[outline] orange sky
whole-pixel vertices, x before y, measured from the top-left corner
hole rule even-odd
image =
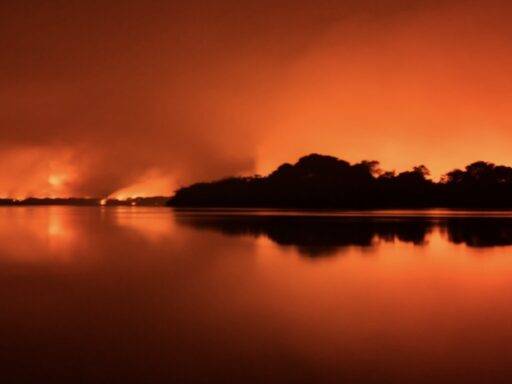
[[[20,1],[0,4],[0,42],[4,53],[0,66],[0,196],[117,196],[170,194],[174,188],[191,182],[234,174],[266,173],[279,164],[311,152],[331,154],[352,161],[379,159],[384,168],[402,170],[424,162],[431,169],[434,177],[475,160],[487,160],[511,165],[512,137],[512,44],[512,7],[504,1],[233,1],[160,2],[124,1],[121,5],[108,2],[65,1],[44,2]]]

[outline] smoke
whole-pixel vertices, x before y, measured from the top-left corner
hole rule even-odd
[[[488,18],[473,20],[480,8],[460,8],[457,1],[295,1],[217,1],[163,2],[124,1],[122,5],[106,2],[71,1],[46,2],[19,1],[0,4],[0,43],[4,51],[0,79],[0,196],[117,196],[167,194],[187,183],[238,174],[265,173],[282,161],[289,161],[308,152],[324,152],[357,161],[367,157],[381,159],[391,167],[405,167],[441,157],[431,147],[449,150],[458,134],[445,125],[459,127],[467,121],[457,120],[470,94],[472,130],[494,113],[494,128],[465,149],[460,146],[447,158],[456,166],[468,157],[481,155],[477,149],[483,145],[496,161],[505,163],[511,136],[504,137],[507,107],[497,111],[492,96],[488,106],[478,101],[482,83],[487,97],[497,90],[505,95],[509,78],[504,76],[512,55],[501,43],[509,31],[505,15],[496,24],[493,17],[504,9],[487,11]],[[477,55],[488,55],[497,66],[493,82],[486,81],[486,74],[456,70],[469,59],[464,50],[470,46],[485,47]],[[439,50],[437,43],[451,33],[465,36],[459,49],[452,55],[453,38]],[[473,61],[476,69],[489,63],[481,58]],[[482,39],[471,28],[490,31]],[[450,27],[457,17],[462,17],[462,27]],[[436,136],[445,139],[449,131],[453,138],[438,143]],[[476,78],[480,85],[464,87]],[[446,86],[429,87],[437,82]],[[454,103],[450,95],[461,100]]]
[[[113,6],[88,6],[84,3],[71,2],[65,4],[29,7],[29,3],[11,7],[1,14],[10,14],[1,24],[2,40],[12,53],[0,78],[0,119],[1,195],[15,197],[42,195],[108,196],[136,184],[141,194],[162,193],[170,194],[175,186],[196,180],[254,171],[254,120],[245,105],[264,102],[244,70],[259,73],[227,48],[231,41],[225,30],[218,31],[219,21],[210,22],[197,7],[166,7],[155,2],[148,10],[143,4],[129,3],[119,9]],[[168,181],[158,183],[150,190],[144,190],[144,183],[154,184],[154,176]]]

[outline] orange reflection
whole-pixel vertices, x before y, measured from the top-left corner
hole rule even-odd
[[[397,210],[384,223],[376,217],[319,217],[310,222],[311,216],[265,217],[264,212],[234,211],[230,215],[140,207],[46,208],[0,208],[0,292],[7,311],[0,319],[0,325],[9,330],[3,340],[25,362],[35,353],[25,345],[49,345],[56,340],[67,340],[52,346],[52,353],[43,360],[47,372],[70,356],[86,370],[94,362],[92,375],[109,374],[141,378],[148,373],[140,358],[141,348],[152,357],[150,369],[163,382],[179,381],[168,364],[176,362],[180,376],[195,382],[210,376],[227,383],[233,378],[271,378],[283,383],[311,377],[317,382],[342,382],[348,377],[351,382],[449,383],[456,382],[502,382],[509,359],[507,340],[512,336],[512,258],[512,226],[509,221],[499,227],[472,226],[467,216],[454,223],[399,221]],[[90,257],[87,273],[72,273]],[[81,332],[89,326],[94,318],[94,332]],[[328,233],[341,222],[349,226]],[[119,356],[111,353],[113,348],[125,351]],[[73,256],[63,263],[58,256]],[[306,375],[298,368],[307,365]]]
[[[147,207],[113,207],[107,209],[107,214],[112,216],[116,225],[133,230],[148,240],[154,242],[160,241],[174,237],[176,233],[175,224],[171,211],[166,209]]]
[[[46,208],[30,207],[18,207],[14,208],[0,208],[0,240],[3,244],[2,249],[2,257],[20,261],[62,261],[71,260],[75,252],[81,247],[82,243],[77,224],[73,219],[72,211],[63,207],[50,207]]]

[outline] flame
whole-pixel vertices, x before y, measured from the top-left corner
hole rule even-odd
[[[130,198],[139,197],[162,196],[167,196],[172,194],[174,187],[172,180],[168,175],[161,174],[160,172],[154,170],[147,173],[135,183],[119,190],[111,194],[108,198],[113,198],[123,200]]]
[[[65,183],[66,179],[66,175],[56,174],[51,174],[48,178],[48,183],[52,186],[56,188],[60,187]]]

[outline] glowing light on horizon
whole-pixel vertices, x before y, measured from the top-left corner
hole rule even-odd
[[[48,177],[48,183],[54,187],[60,187],[65,183],[66,177],[65,175],[53,174]]]
[[[109,195],[108,198],[124,200],[129,198],[159,196],[170,196],[174,190],[173,180],[167,175],[163,175],[157,171],[154,170],[149,172],[136,182]]]

